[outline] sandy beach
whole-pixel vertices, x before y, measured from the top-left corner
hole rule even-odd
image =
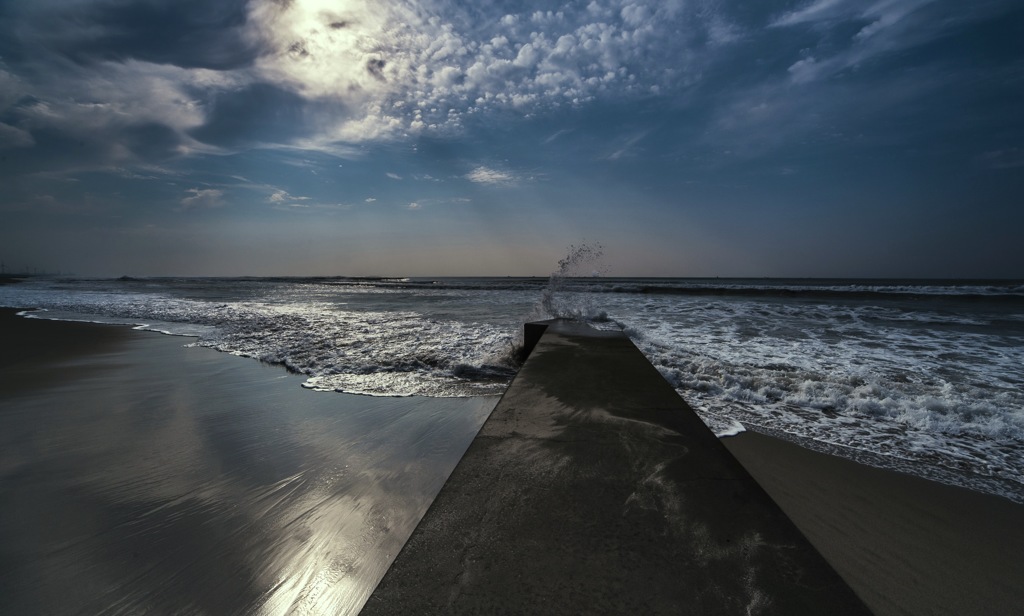
[[[132,330],[127,327],[23,319],[0,309],[0,334],[5,346],[0,367],[0,563],[0,614],[194,613],[221,614],[282,613],[352,613],[360,607],[467,446],[496,399],[377,398],[304,390],[302,378],[275,367],[201,348],[184,348],[190,339]]]
[[[41,614],[169,612],[230,613],[279,613],[300,609],[342,614],[358,608],[397,552],[496,400],[492,399],[376,398],[304,391],[301,378],[274,367],[204,349],[183,347],[189,339],[135,331],[125,327],[25,319],[0,309],[3,350],[0,361],[0,612]],[[724,442],[861,597],[877,614],[1010,614],[1024,604],[1024,508],[1008,500],[857,464],[755,433],[726,438]]]
[[[746,431],[723,442],[877,615],[964,614],[990,615],[1019,613],[1024,599],[1024,507],[1006,499],[872,467],[817,452],[768,436]]]

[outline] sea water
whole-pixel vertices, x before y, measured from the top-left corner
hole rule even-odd
[[[501,394],[516,371],[515,350],[525,321],[560,316],[589,321],[597,328],[622,329],[718,435],[749,429],[796,441],[805,446],[1024,502],[1024,283],[1017,281],[702,279],[611,278],[601,273],[580,277],[566,264],[551,278],[255,278],[34,279],[0,287],[0,305],[34,309],[30,317],[122,323],[192,338],[192,344],[280,365],[303,376],[309,389],[386,396],[458,397]]]

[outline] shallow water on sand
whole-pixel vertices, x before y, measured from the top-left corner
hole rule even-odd
[[[280,369],[198,348],[183,348],[186,339],[138,333],[103,349],[99,354],[67,357],[49,367],[46,387],[6,388],[0,403],[0,603],[0,613],[124,614],[151,613],[269,614],[299,612],[343,614],[357,612],[430,503],[495,403],[497,398],[388,398],[314,392],[299,387],[303,379]]]

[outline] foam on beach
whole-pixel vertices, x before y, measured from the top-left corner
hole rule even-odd
[[[344,302],[325,303],[312,296],[297,302],[275,300],[214,302],[152,294],[120,294],[108,291],[71,294],[28,291],[12,301],[45,307],[45,316],[28,315],[34,318],[126,325],[167,334],[197,337],[195,345],[278,365],[309,378],[307,385],[310,389],[382,396],[407,396],[458,397],[500,394],[515,371],[508,358],[516,334],[501,325],[426,318],[417,311],[395,309],[347,310]],[[376,289],[358,289],[359,294],[376,295]],[[388,304],[388,297],[371,300]]]
[[[539,311],[585,320],[600,329],[623,330],[714,431],[724,434],[737,422],[751,429],[902,469],[917,468],[926,476],[1024,501],[1024,298],[1017,283],[940,284],[932,282],[740,281],[652,279],[609,279],[589,276],[597,250],[572,252],[551,279],[146,279],[122,281],[41,280],[0,287],[0,304],[45,307],[47,317],[140,325],[167,333],[197,336],[193,344],[278,365],[306,377],[306,388],[373,395],[420,395],[442,397],[500,394],[515,373],[515,347],[523,320]]]
[[[179,341],[117,327],[20,319],[0,324],[18,330],[3,337],[38,344],[46,353],[11,356],[0,373],[0,463],[0,493],[14,495],[0,509],[0,570],[4,571],[1,614],[74,613],[356,614],[494,404],[495,398],[431,399],[316,395],[297,387],[301,379],[277,369],[200,348],[185,348]]]
[[[718,429],[713,429],[715,436],[719,438],[725,438],[737,435],[747,431],[745,426],[741,423],[737,421],[731,421],[728,425]]]

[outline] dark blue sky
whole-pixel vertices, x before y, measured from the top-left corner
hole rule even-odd
[[[780,0],[776,1],[602,0],[563,3],[358,0],[175,0],[0,0],[0,256],[8,266],[104,275],[398,275],[547,274],[571,243],[601,242],[611,275],[711,276],[1024,277],[1024,6],[1018,0]]]

